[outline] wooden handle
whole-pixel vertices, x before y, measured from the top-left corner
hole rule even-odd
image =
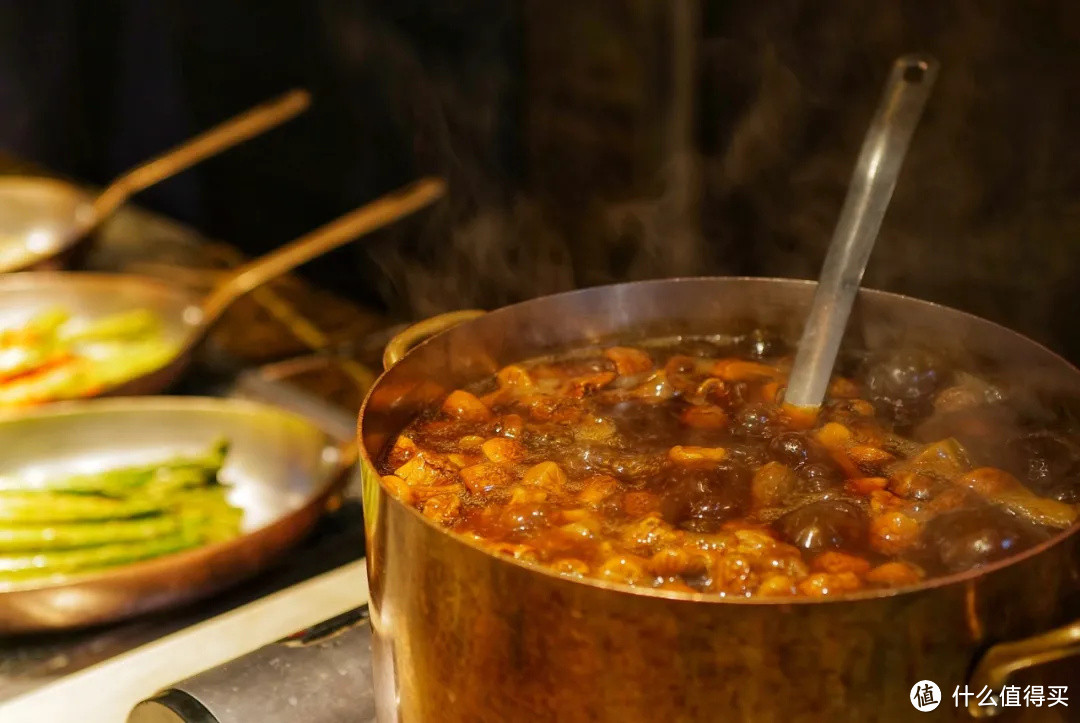
[[[388,225],[427,206],[442,196],[445,191],[445,182],[437,178],[423,178],[402,189],[382,197],[262,257],[240,267],[204,299],[202,306],[202,325],[205,330],[237,299],[256,288],[306,263],[359,237]]]

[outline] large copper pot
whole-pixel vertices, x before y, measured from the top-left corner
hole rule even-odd
[[[593,581],[571,581],[529,564],[493,556],[438,527],[387,493],[373,465],[389,439],[422,407],[464,383],[488,375],[506,363],[552,351],[610,340],[660,335],[731,332],[764,325],[797,334],[814,290],[813,282],[741,278],[698,278],[621,284],[544,297],[488,313],[462,312],[422,323],[388,346],[388,371],[374,384],[361,413],[360,426],[377,695],[381,721],[805,721],[925,720],[909,701],[913,684],[926,678],[940,685],[944,699],[930,719],[980,717],[1000,709],[955,706],[950,696],[957,686],[998,688],[1016,669],[1080,651],[1080,622],[1073,621],[1080,592],[1080,539],[1076,527],[1009,561],[897,592],[870,592],[824,601],[724,600],[704,595],[632,589]],[[1080,409],[1080,371],[1038,344],[988,321],[916,299],[864,289],[860,294],[848,332],[854,343],[874,350],[900,341],[932,344],[960,362],[1024,384],[1056,403]],[[422,336],[452,326],[408,351]]]

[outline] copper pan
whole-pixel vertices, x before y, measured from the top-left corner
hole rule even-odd
[[[912,686],[924,678],[938,683],[945,698],[930,719],[961,719],[1001,712],[992,707],[957,708],[950,697],[956,686],[999,688],[1017,670],[1078,652],[1077,601],[1080,590],[1080,538],[1075,527],[1008,561],[899,590],[866,592],[836,599],[738,600],[565,579],[530,564],[494,556],[440,528],[386,492],[373,464],[386,444],[419,409],[454,388],[516,360],[582,345],[663,335],[733,332],[771,326],[797,339],[814,290],[814,282],[747,278],[699,278],[629,283],[544,297],[487,313],[461,312],[432,320],[392,341],[386,353],[388,368],[369,392],[359,423],[379,721],[752,721],[759,722],[924,720],[910,700]],[[848,328],[848,343],[872,350],[899,343],[928,343],[961,363],[1027,386],[1031,393],[1067,408],[1080,409],[1080,371],[1038,344],[996,324],[952,309],[899,295],[861,290]]]
[[[68,182],[46,177],[13,175],[0,177],[0,273],[29,269],[44,270],[63,268],[86,247],[95,229],[132,195],[279,125],[305,111],[310,104],[310,95],[305,90],[294,90],[247,111],[126,172],[95,197],[86,190]]]
[[[0,276],[0,328],[20,326],[40,311],[59,306],[69,310],[77,318],[90,320],[120,311],[142,308],[152,311],[161,319],[166,339],[176,344],[177,354],[164,365],[141,376],[101,391],[101,395],[128,395],[151,394],[167,388],[187,367],[193,351],[230,304],[247,293],[313,259],[427,206],[442,196],[446,184],[440,179],[424,178],[400,190],[382,197],[230,273],[204,298],[200,299],[184,286],[137,275],[72,272],[25,272]]]
[[[105,623],[195,600],[248,578],[307,533],[326,508],[334,504],[352,460],[350,453],[310,420],[274,407],[242,400],[187,397],[158,397],[67,402],[0,419],[0,469],[6,475],[32,469],[41,471],[115,467],[201,451],[221,436],[232,443],[222,475],[231,485],[230,500],[244,509],[243,534],[238,538],[146,561],[54,580],[0,585],[0,636]]]

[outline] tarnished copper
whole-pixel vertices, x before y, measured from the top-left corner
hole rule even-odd
[[[676,334],[713,334],[769,326],[796,338],[814,289],[812,282],[737,278],[703,278],[631,283],[555,295],[500,309],[449,329],[414,348],[376,382],[360,415],[360,434],[378,708],[381,721],[794,721],[886,721],[923,720],[908,698],[914,682],[929,678],[947,692],[964,683],[980,655],[992,643],[1021,640],[1067,623],[1077,613],[1067,605],[1080,591],[1080,538],[1075,527],[1010,560],[967,573],[931,580],[907,589],[867,592],[826,600],[721,599],[715,596],[639,589],[562,577],[528,563],[495,556],[437,526],[386,492],[373,465],[387,443],[415,412],[454,388],[523,358],[588,344]],[[862,290],[847,331],[851,343],[871,350],[902,342],[929,343],[961,364],[1023,385],[1046,402],[1080,410],[1080,372],[1043,347],[1007,329],[961,312],[903,296]],[[968,716],[947,700],[935,712],[936,720]],[[1065,633],[1030,643],[1061,648]]]

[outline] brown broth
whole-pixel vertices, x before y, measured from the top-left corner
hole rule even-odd
[[[785,347],[762,333],[724,343],[702,339],[655,341],[643,346],[594,349],[512,365],[467,390],[458,390],[408,425],[379,463],[389,490],[432,519],[498,553],[543,564],[563,574],[649,587],[739,596],[825,595],[913,584],[929,577],[967,570],[1013,555],[1074,523],[1077,513],[1080,446],[1067,431],[1031,430],[1007,413],[1008,396],[969,375],[954,372],[926,352],[906,350],[854,364],[852,377],[834,376],[825,405],[814,421],[789,414],[780,402],[791,360]]]

